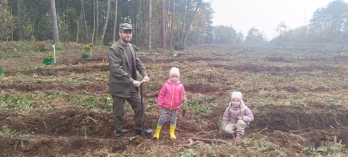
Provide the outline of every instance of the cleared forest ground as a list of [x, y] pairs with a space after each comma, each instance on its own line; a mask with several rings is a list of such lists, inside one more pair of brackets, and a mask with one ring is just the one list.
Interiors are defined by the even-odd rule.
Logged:
[[[159, 89], [166, 80], [170, 67], [175, 66], [181, 70], [181, 80], [188, 94], [188, 102], [180, 112], [176, 134], [178, 139], [174, 141], [169, 139], [169, 121], [164, 124], [159, 140], [155, 141], [133, 135], [133, 121], [131, 108], [127, 104], [124, 119], [127, 138], [119, 140], [113, 138], [112, 113], [111, 98], [108, 94], [108, 75], [107, 48], [93, 52], [93, 59], [81, 59], [81, 53], [60, 53], [66, 55], [58, 55], [57, 64], [50, 66], [44, 66], [40, 58], [23, 58], [2, 60], [3, 74], [0, 78], [0, 134], [0, 150], [4, 156], [162, 156], [196, 155], [201, 156], [297, 156], [320, 154], [330, 156], [347, 156], [348, 119], [348, 80], [347, 76], [348, 48], [341, 46], [331, 46], [306, 45], [296, 46], [280, 45], [276, 46], [264, 45], [255, 46], [239, 45], [234, 46], [212, 45], [194, 46], [184, 51], [167, 51], [139, 52], [138, 54], [146, 67], [152, 81], [144, 86], [144, 93], [146, 113], [146, 128], [151, 128], [152, 121], [158, 118], [160, 112], [155, 103]], [[236, 143], [230, 136], [218, 132], [223, 112], [228, 105], [230, 93], [235, 90], [242, 91], [246, 103], [254, 113], [255, 119], [250, 125], [242, 141]], [[183, 109], [187, 110], [184, 117], [182, 113]]]

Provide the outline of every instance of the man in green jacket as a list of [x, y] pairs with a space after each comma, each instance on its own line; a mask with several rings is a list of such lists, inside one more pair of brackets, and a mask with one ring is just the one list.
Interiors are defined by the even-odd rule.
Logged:
[[137, 70], [143, 77], [143, 82], [149, 82], [150, 80], [147, 74], [144, 66], [134, 51], [133, 45], [129, 43], [132, 38], [132, 24], [124, 23], [120, 25], [119, 33], [120, 40], [118, 41], [109, 48], [108, 56], [110, 72], [109, 79], [109, 92], [113, 99], [113, 118], [115, 130], [114, 129], [115, 138], [125, 138], [125, 135], [123, 131], [123, 124], [122, 119], [124, 112], [124, 104], [126, 100], [131, 106], [134, 112], [134, 119], [135, 125], [134, 127], [136, 135], [142, 135], [141, 110], [141, 102], [139, 93], [138, 88], [142, 82], [137, 81]]

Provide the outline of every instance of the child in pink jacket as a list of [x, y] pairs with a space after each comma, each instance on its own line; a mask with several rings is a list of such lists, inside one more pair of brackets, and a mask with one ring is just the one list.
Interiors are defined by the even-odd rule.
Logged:
[[171, 68], [169, 76], [170, 76], [169, 80], [163, 85], [159, 93], [158, 98], [157, 104], [162, 110], [160, 115], [155, 133], [153, 136], [155, 139], [159, 139], [159, 137], [162, 126], [164, 123], [168, 114], [170, 115], [170, 139], [174, 140], [177, 138], [174, 134], [176, 126], [178, 111], [180, 107], [182, 101], [187, 101], [186, 94], [184, 87], [180, 82], [179, 80], [180, 74], [179, 69], [175, 67]]
[[238, 140], [240, 140], [245, 132], [245, 130], [248, 126], [250, 122], [254, 120], [254, 117], [251, 111], [244, 103], [241, 92], [232, 92], [231, 101], [229, 105], [226, 109], [223, 116], [222, 124], [222, 128], [226, 133], [230, 134]]

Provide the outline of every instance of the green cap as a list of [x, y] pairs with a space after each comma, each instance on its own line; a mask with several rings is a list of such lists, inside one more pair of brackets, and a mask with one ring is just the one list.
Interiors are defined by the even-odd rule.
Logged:
[[133, 32], [132, 25], [128, 23], [124, 23], [122, 24], [121, 24], [119, 29], [120, 31], [125, 30], [132, 30]]

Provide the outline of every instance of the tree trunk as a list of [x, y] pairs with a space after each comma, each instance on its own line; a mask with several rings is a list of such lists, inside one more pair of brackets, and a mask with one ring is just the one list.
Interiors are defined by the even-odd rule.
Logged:
[[85, 15], [84, 6], [83, 0], [79, 0], [81, 1], [81, 8], [83, 20], [83, 22], [85, 29], [85, 34], [88, 40], [89, 37], [87, 31], [87, 23]]
[[200, 0], [196, 6], [196, 7], [192, 15], [190, 16], [189, 17], [188, 22], [187, 20], [186, 28], [184, 32], [185, 32], [183, 38], [182, 42], [185, 46], [185, 43], [187, 36], [189, 30], [192, 23], [193, 19], [195, 16], [202, 1], [203, 0]]
[[162, 16], [161, 27], [161, 45], [162, 49], [166, 49], [166, 32], [165, 25], [166, 19], [165, 10], [166, 12], [165, 5], [166, 4], [165, 0], [162, 0], [161, 12]]
[[113, 42], [116, 42], [116, 37], [117, 29], [116, 31], [117, 27], [117, 16], [118, 4], [118, 0], [116, 0], [115, 3], [115, 14], [114, 18], [113, 33]]
[[17, 0], [16, 3], [17, 1], [17, 14], [18, 26], [17, 24], [18, 32], [18, 39], [21, 40], [23, 39], [22, 29], [21, 20], [21, 0]]
[[99, 2], [100, 1], [96, 0], [96, 31], [94, 43], [98, 40], [99, 34]]
[[152, 16], [152, 0], [149, 0], [149, 9], [148, 24], [148, 33], [149, 31], [148, 40], [148, 45], [150, 51], [152, 48], [151, 38], [152, 38], [151, 26]]
[[109, 17], [110, 9], [110, 0], [107, 0], [107, 12], [105, 24], [103, 28], [103, 33], [101, 38], [102, 44], [104, 39], [104, 38], [107, 26]]
[[181, 30], [180, 35], [180, 40], [179, 38], [180, 43], [185, 44], [181, 42], [183, 42], [184, 31], [185, 29], [183, 28], [187, 28], [185, 26], [187, 22], [186, 22], [188, 17], [190, 5], [190, 0], [187, 0], [187, 5], [183, 19]]
[[51, 19], [51, 23], [53, 35], [53, 40], [55, 44], [59, 42], [59, 36], [58, 27], [57, 20], [56, 11], [55, 4], [55, 0], [50, 0], [50, 5]]
[[166, 16], [165, 14], [166, 18], [165, 25], [166, 35], [168, 33], [168, 29], [169, 19], [168, 15], [169, 17], [169, 10], [171, 6], [172, 2], [172, 0], [168, 0], [170, 1], [167, 0], [168, 3], [166, 6], [167, 6], [166, 11]]
[[77, 29], [76, 42], [79, 43], [79, 29], [80, 31], [79, 24], [79, 20], [76, 20], [77, 24]]
[[95, 43], [95, 37], [96, 23], [96, 0], [93, 0], [93, 30], [92, 35], [91, 42]]
[[[133, 26], [134, 33], [133, 38], [133, 44], [138, 45], [138, 28], [137, 21], [138, 21], [137, 17], [138, 9], [134, 9], [132, 12], [131, 19]], [[134, 0], [130, 2], [132, 2], [132, 7], [135, 8], [139, 8], [139, 5], [138, 0]]]
[[172, 0], [172, 4], [173, 2], [172, 7], [172, 15], [171, 19], [172, 17], [171, 21], [171, 25], [170, 40], [170, 48], [173, 48], [173, 29], [174, 25], [175, 11], [175, 0]]
[[[69, 25], [70, 23], [70, 18], [68, 13], [65, 20], [65, 24]], [[70, 9], [69, 8], [69, 2], [70, 1], [66, 0], [65, 4], [66, 2], [66, 10]]]
[[141, 20], [142, 25], [146, 26], [145, 27], [143, 30], [143, 32], [144, 32], [142, 37], [141, 40], [142, 41], [141, 46], [144, 47], [146, 46], [148, 33], [147, 29], [148, 31], [147, 20], [148, 12], [146, 11], [147, 9], [147, 4], [146, 6], [147, 2], [143, 0], [140, 2], [142, 2], [141, 6], [142, 20], [141, 18], [142, 22]]

